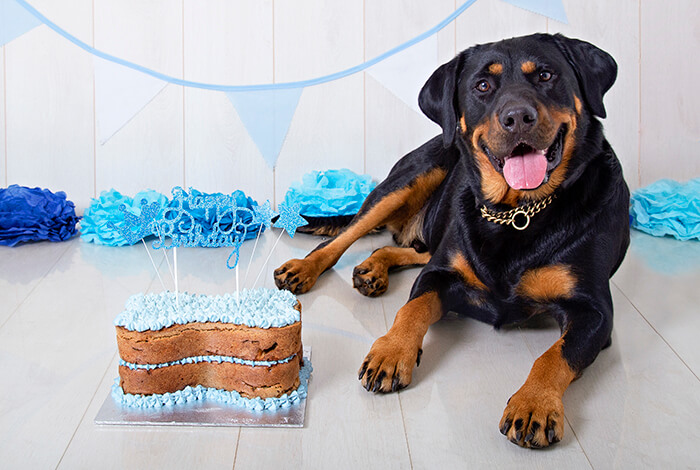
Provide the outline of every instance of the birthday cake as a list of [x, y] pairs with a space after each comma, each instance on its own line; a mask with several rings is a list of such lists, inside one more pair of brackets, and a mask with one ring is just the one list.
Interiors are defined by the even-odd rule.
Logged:
[[118, 379], [113, 388], [113, 397], [126, 406], [149, 407], [178, 404], [199, 400], [212, 399], [257, 410], [285, 408], [305, 397], [310, 364], [303, 359], [301, 336], [301, 305], [293, 294], [287, 291], [265, 289], [245, 290], [220, 296], [192, 295], [184, 293], [137, 294], [128, 299], [124, 310], [114, 320], [120, 358]]

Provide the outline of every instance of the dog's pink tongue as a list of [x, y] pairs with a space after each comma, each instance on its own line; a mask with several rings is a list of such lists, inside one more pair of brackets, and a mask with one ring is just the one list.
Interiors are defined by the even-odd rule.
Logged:
[[547, 160], [544, 151], [535, 151], [521, 156], [512, 156], [506, 159], [503, 169], [504, 176], [509, 186], [514, 189], [533, 189], [539, 187], [544, 180], [547, 168]]

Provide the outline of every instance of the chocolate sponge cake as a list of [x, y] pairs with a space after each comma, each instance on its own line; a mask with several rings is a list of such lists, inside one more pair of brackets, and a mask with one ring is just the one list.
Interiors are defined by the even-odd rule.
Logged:
[[303, 365], [301, 334], [301, 305], [290, 292], [276, 290], [258, 289], [253, 291], [244, 290], [238, 295], [211, 296], [180, 294], [177, 299], [173, 293], [149, 294], [137, 294], [128, 300], [125, 309], [115, 320], [120, 361], [119, 370], [120, 396], [151, 395], [158, 397], [193, 387], [236, 393], [245, 398], [277, 398], [291, 395], [300, 385], [300, 370]]

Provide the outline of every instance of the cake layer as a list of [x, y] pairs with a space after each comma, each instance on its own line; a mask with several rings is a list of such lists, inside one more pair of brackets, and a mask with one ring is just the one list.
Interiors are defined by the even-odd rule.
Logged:
[[299, 374], [302, 358], [300, 350], [298, 355], [291, 360], [270, 366], [254, 366], [225, 362], [205, 362], [170, 365], [166, 367], [150, 369], [133, 369], [124, 365], [119, 365], [120, 385], [124, 392], [130, 394], [163, 394], [177, 391], [189, 386], [200, 386], [238, 392], [243, 397], [258, 397], [262, 398], [277, 397], [290, 393], [299, 386]]
[[116, 327], [119, 355], [123, 361], [140, 364], [156, 364], [174, 361], [188, 357], [213, 355], [232, 356], [245, 360], [260, 361], [280, 361], [300, 351], [301, 347], [301, 321], [285, 327], [265, 329], [219, 322], [211, 323], [194, 322], [183, 325], [176, 325], [156, 331], [130, 331], [123, 327]]
[[115, 326], [120, 326], [133, 331], [157, 331], [174, 325], [195, 322], [218, 322], [242, 325], [267, 329], [287, 326], [300, 321], [300, 310], [296, 297], [289, 291], [262, 288], [253, 290], [243, 289], [237, 294], [228, 294], [216, 296], [181, 293], [164, 292], [156, 294], [135, 294], [128, 299], [124, 310], [114, 319]]
[[198, 386], [185, 388], [175, 392], [160, 394], [152, 394], [146, 395], [125, 393], [120, 385], [120, 379], [116, 379], [112, 387], [112, 395], [116, 402], [124, 406], [136, 408], [158, 408], [166, 406], [182, 405], [199, 401], [211, 401], [242, 408], [252, 411], [274, 411], [287, 408], [298, 403], [307, 396], [308, 383], [312, 368], [311, 361], [305, 357], [299, 375], [300, 383], [297, 389], [280, 397], [262, 399], [258, 397], [250, 398], [243, 397], [237, 392]]

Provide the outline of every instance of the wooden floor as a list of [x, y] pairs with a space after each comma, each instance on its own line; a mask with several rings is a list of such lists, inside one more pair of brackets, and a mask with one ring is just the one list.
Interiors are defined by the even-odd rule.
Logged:
[[[634, 233], [632, 247], [612, 286], [616, 312], [613, 343], [564, 395], [567, 420], [563, 441], [550, 450], [528, 451], [509, 443], [497, 430], [505, 401], [522, 384], [533, 361], [560, 336], [556, 325], [496, 330], [474, 321], [448, 317], [431, 328], [426, 338], [421, 366], [415, 371], [413, 385], [398, 394], [377, 395], [366, 392], [357, 381], [357, 369], [374, 339], [386, 332], [398, 308], [405, 302], [417, 270], [406, 270], [393, 275], [388, 292], [381, 298], [367, 299], [352, 289], [351, 270], [373, 250], [390, 240], [385, 233], [360, 240], [301, 300], [303, 307], [303, 341], [313, 349], [313, 371], [304, 429], [128, 427], [102, 427], [92, 423], [118, 371], [113, 320], [132, 293], [163, 290], [142, 245], [122, 248], [101, 247], [74, 240], [63, 243], [40, 243], [0, 251], [0, 468], [133, 468], [156, 469], [196, 468], [425, 469], [482, 468], [700, 468], [700, 342], [700, 242], [680, 242]], [[228, 249], [181, 249], [178, 254], [180, 290], [215, 294], [235, 290], [234, 273], [224, 268]], [[271, 271], [289, 257], [303, 257], [320, 239], [299, 234], [292, 241], [284, 234], [261, 278], [272, 288]], [[254, 278], [278, 235], [275, 231], [264, 235], [255, 255], [247, 284]], [[173, 285], [160, 251], [153, 253], [168, 288]], [[253, 243], [245, 243], [241, 260], [241, 280]]]

